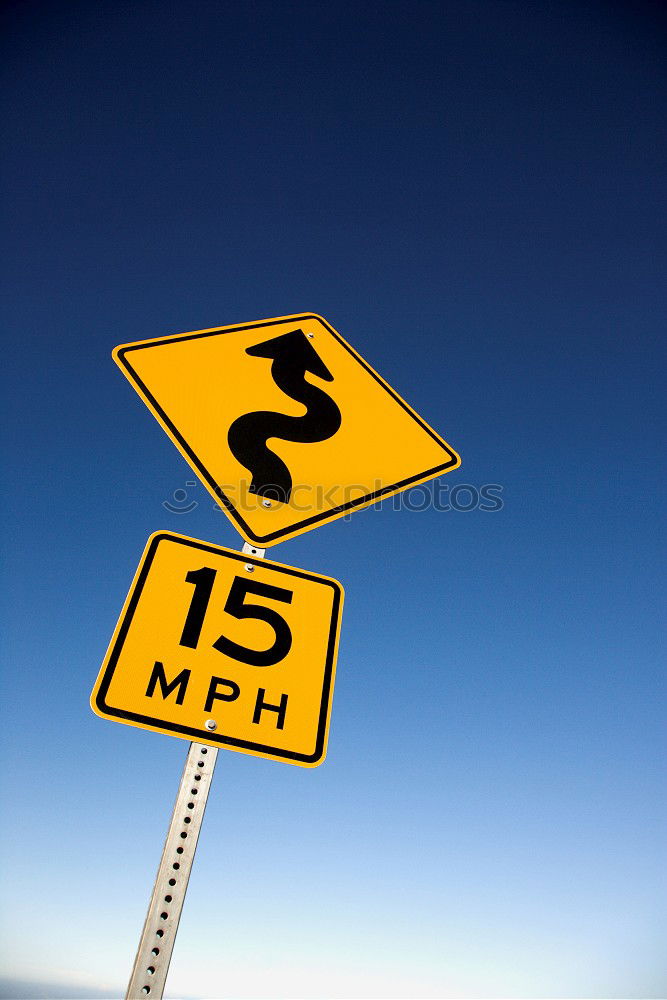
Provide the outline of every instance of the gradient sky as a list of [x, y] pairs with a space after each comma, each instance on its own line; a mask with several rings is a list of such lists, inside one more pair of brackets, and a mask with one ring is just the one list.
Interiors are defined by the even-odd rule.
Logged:
[[[235, 548], [242, 542], [177, 452], [110, 359], [116, 343], [306, 311], [323, 314], [462, 455], [462, 467], [441, 482], [502, 485], [500, 511], [365, 510], [276, 547], [274, 559], [339, 578], [346, 600], [328, 759], [313, 771], [221, 750], [168, 983], [168, 995], [215, 998], [658, 998], [666, 996], [664, 730], [660, 493], [664, 485], [665, 203], [665, 23], [653, 5], [636, 2], [260, 2], [10, 4], [4, 56], [5, 320], [3, 788], [5, 804], [2, 997], [120, 997], [129, 974], [188, 743], [96, 718], [87, 700], [147, 536], [161, 527]], [[162, 506], [181, 488], [198, 504], [190, 514], [171, 513]]]

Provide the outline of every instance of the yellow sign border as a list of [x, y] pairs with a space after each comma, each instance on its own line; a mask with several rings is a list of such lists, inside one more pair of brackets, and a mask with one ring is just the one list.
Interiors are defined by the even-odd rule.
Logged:
[[[446, 471], [460, 467], [460, 457], [345, 340], [324, 318], [315, 313], [303, 313], [238, 325], [212, 328], [155, 339], [144, 340], [117, 346], [112, 353], [113, 358], [188, 463], [233, 522], [245, 540], [260, 547], [268, 547], [303, 533], [315, 527], [343, 516], [349, 511], [367, 507], [381, 498], [387, 498], [410, 487], [427, 481]], [[285, 528], [263, 535], [256, 535], [227, 497], [131, 365], [127, 355], [136, 350], [162, 346], [190, 339], [293, 323], [313, 318], [324, 325], [326, 329], [423, 429], [441, 447], [448, 458], [442, 464], [415, 474], [404, 480], [304, 519]]]
[[[219, 748], [223, 746], [254, 756], [285, 761], [306, 767], [315, 767], [322, 763], [326, 755], [344, 595], [343, 586], [333, 578], [270, 561], [169, 531], [156, 531], [148, 539], [104, 659], [90, 699], [91, 709], [98, 716], [163, 734], [189, 738], [198, 742]], [[331, 621], [324, 674], [316, 743], [314, 754], [308, 755], [216, 734], [208, 730], [188, 727], [127, 711], [107, 704], [105, 700], [121, 650], [160, 540], [176, 541], [202, 551], [233, 558], [241, 563], [279, 571], [285, 574], [329, 585], [334, 591]]]

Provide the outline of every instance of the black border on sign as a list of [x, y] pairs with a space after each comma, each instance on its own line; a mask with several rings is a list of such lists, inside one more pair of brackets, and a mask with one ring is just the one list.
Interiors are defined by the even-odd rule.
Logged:
[[[262, 559], [255, 559], [243, 553], [234, 553], [220, 547], [175, 535], [168, 532], [160, 532], [153, 537], [146, 553], [115, 641], [108, 657], [104, 674], [95, 698], [95, 703], [101, 714], [129, 722], [134, 722], [199, 740], [202, 736], [206, 742], [245, 749], [252, 753], [266, 753], [278, 758], [312, 764], [318, 763], [323, 758], [328, 717], [331, 698], [331, 686], [337, 635], [340, 616], [341, 588], [336, 582], [304, 571], [282, 566], [276, 567]], [[309, 755], [233, 738], [204, 729], [196, 729], [107, 705], [106, 697], [120, 654], [159, 544], [163, 540], [173, 541], [203, 551], [231, 558], [244, 563], [248, 563], [283, 574], [309, 580], [331, 587], [334, 593], [315, 748], [313, 754]]]
[[[217, 330], [174, 336], [120, 348], [116, 352], [117, 358], [141, 393], [150, 403], [219, 501], [247, 537], [257, 544], [273, 542], [296, 533], [301, 529], [329, 520], [348, 510], [365, 505], [387, 494], [397, 492], [425, 479], [434, 477], [457, 464], [458, 458], [438, 435], [387, 385], [323, 318], [315, 314], [300, 314], [280, 321], [270, 320]], [[416, 474], [406, 479], [340, 505], [284, 528], [262, 536], [255, 534], [236, 509], [143, 382], [126, 357], [130, 352], [205, 337], [218, 336], [266, 326], [277, 326], [281, 323], [292, 325], [306, 319], [314, 319], [322, 324], [336, 340], [366, 371], [421, 427], [450, 457], [447, 462]]]

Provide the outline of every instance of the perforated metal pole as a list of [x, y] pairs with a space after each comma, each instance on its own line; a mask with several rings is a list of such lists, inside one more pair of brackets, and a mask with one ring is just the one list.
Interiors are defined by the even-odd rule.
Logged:
[[[149, 996], [154, 1000], [162, 1000], [164, 989], [184, 900], [218, 753], [216, 748], [192, 742], [189, 749], [164, 847], [126, 995], [126, 1000], [137, 1000]], [[265, 551], [245, 543], [242, 552], [264, 558]]]
[[154, 1000], [161, 1000], [163, 993], [181, 913], [217, 756], [217, 749], [192, 742], [190, 746], [145, 921], [126, 995], [126, 1000], [138, 1000], [147, 996]]

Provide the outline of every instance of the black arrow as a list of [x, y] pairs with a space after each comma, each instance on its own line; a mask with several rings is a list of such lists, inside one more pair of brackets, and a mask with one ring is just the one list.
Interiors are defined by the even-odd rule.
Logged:
[[341, 413], [334, 400], [321, 389], [305, 380], [306, 372], [329, 382], [333, 381], [333, 377], [301, 330], [297, 329], [247, 349], [246, 353], [254, 357], [272, 359], [271, 374], [277, 386], [290, 397], [306, 406], [308, 411], [302, 416], [296, 417], [270, 411], [258, 411], [246, 414], [234, 421], [228, 432], [228, 443], [233, 456], [252, 473], [251, 493], [284, 502], [289, 501], [293, 483], [289, 470], [284, 462], [267, 447], [267, 439], [273, 438], [302, 443], [313, 443], [327, 440], [337, 432], [341, 424]]

